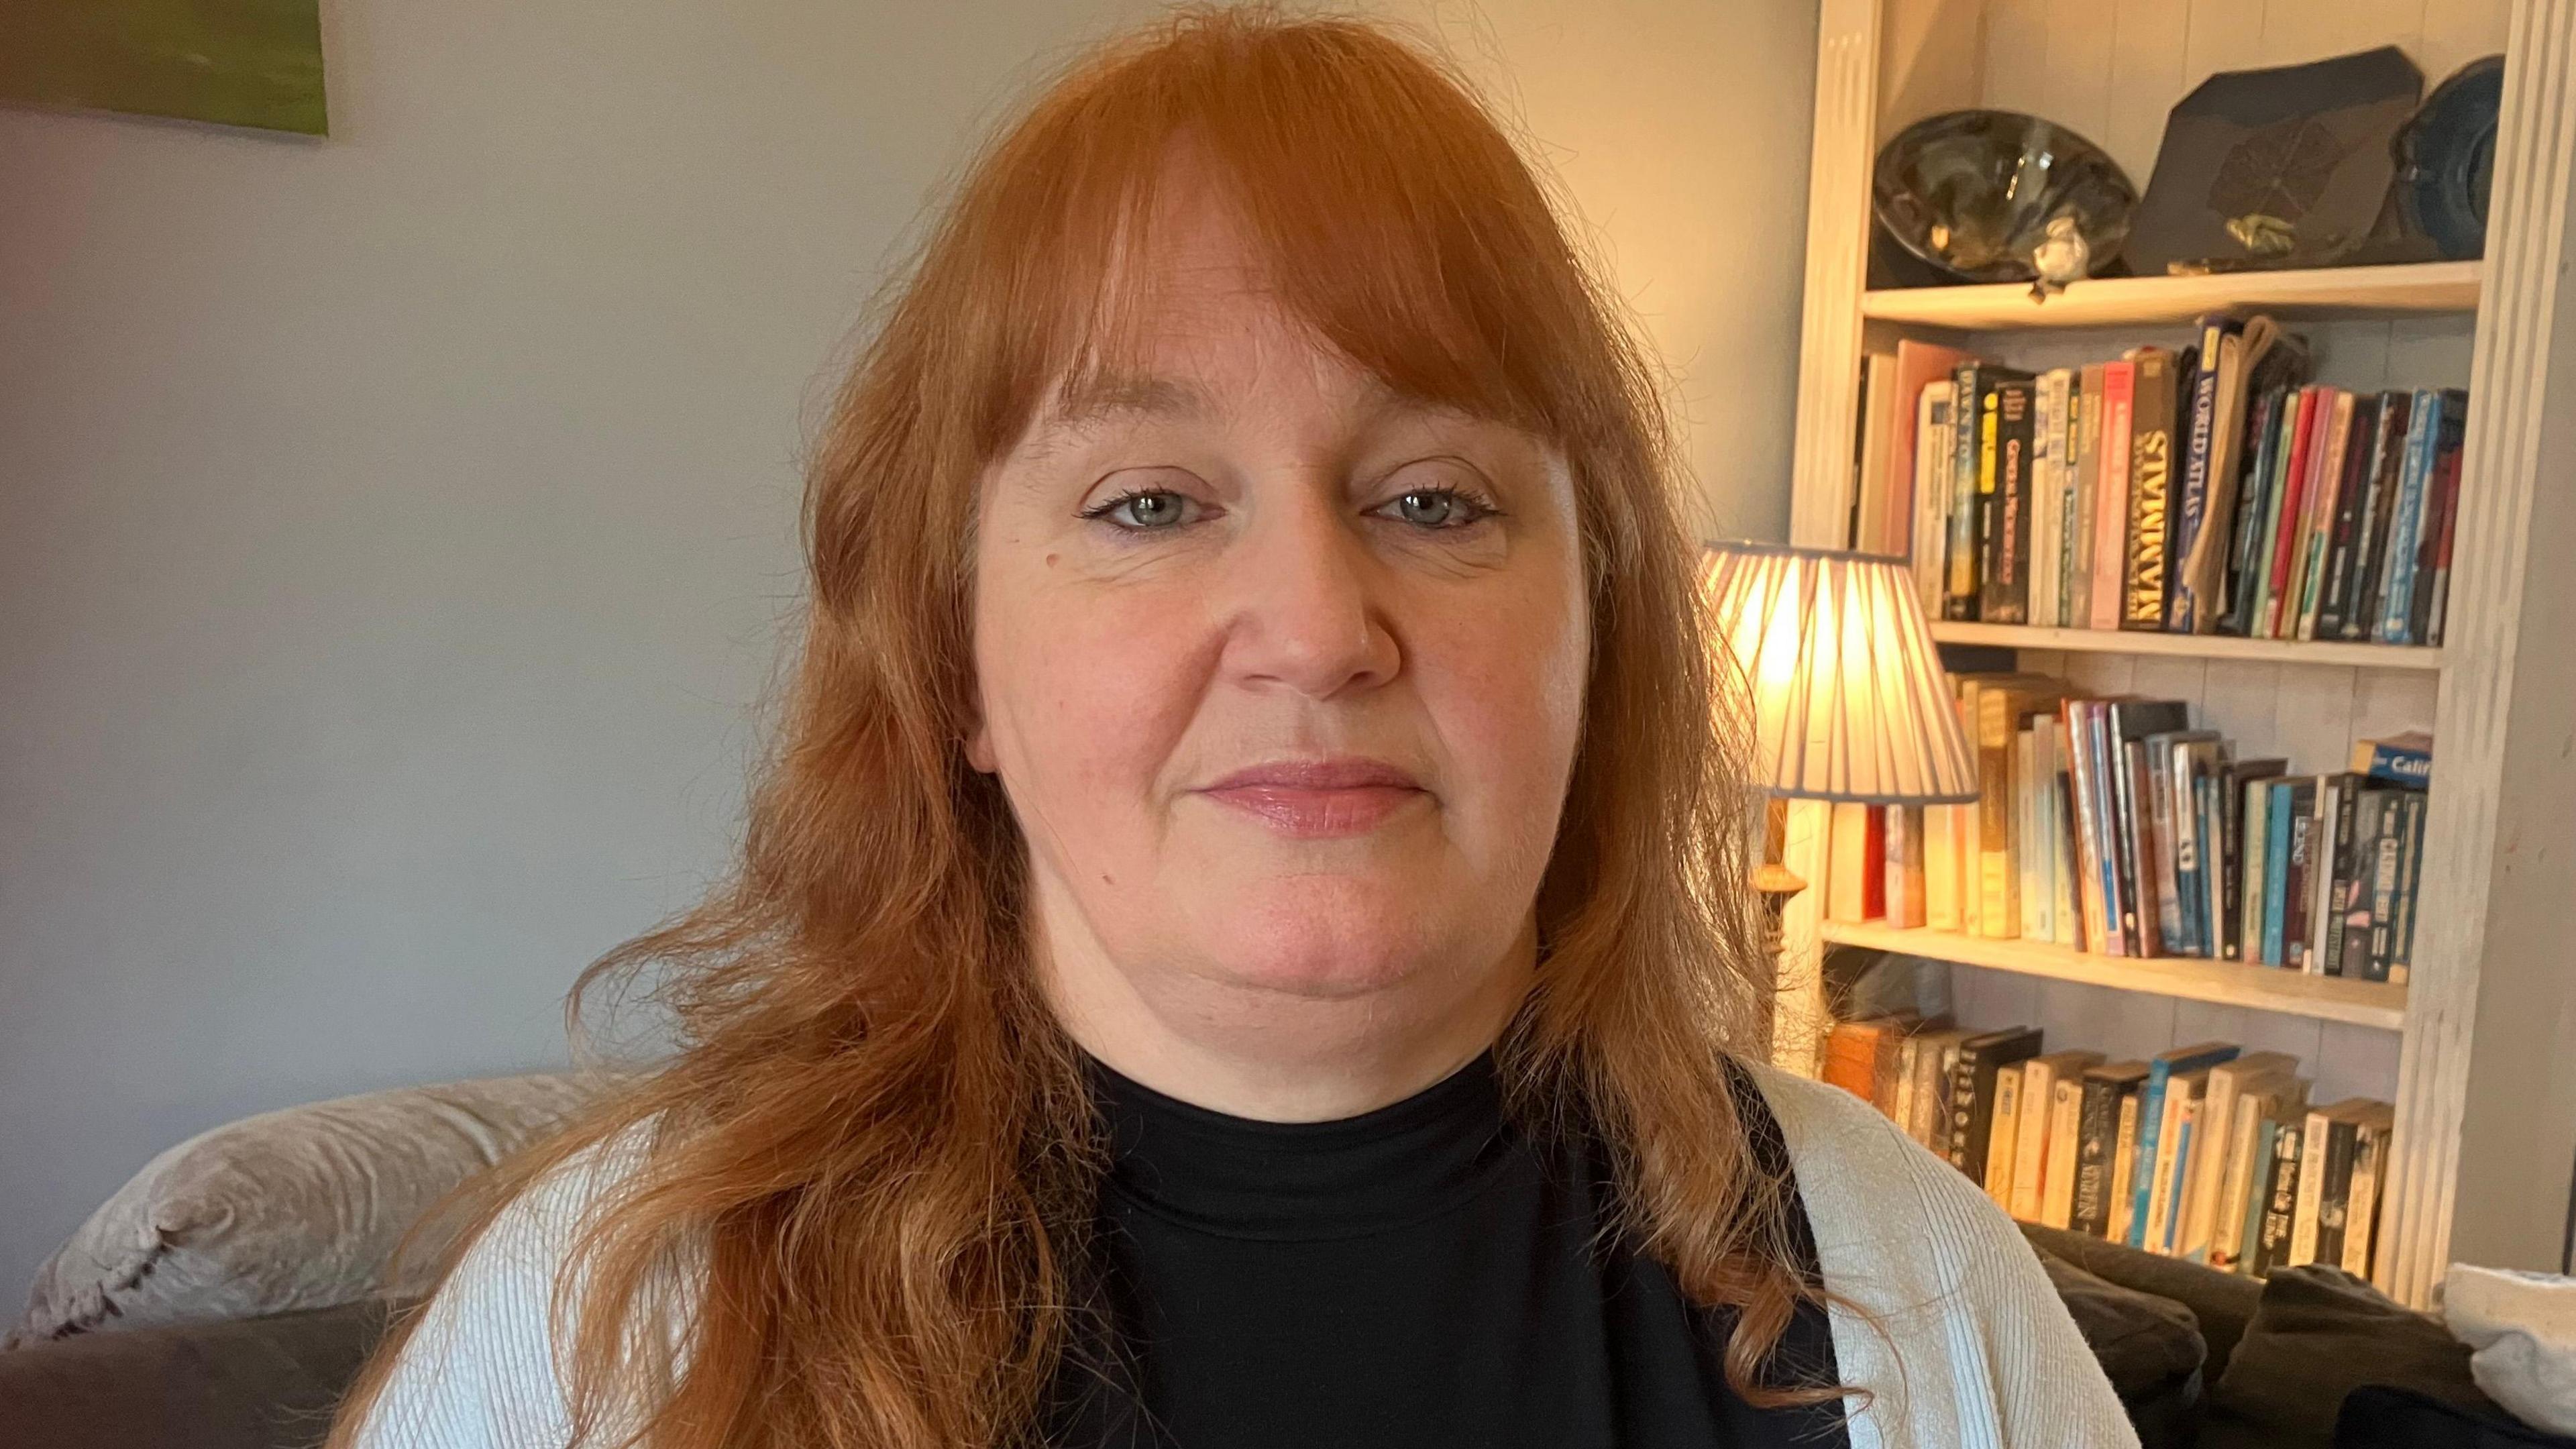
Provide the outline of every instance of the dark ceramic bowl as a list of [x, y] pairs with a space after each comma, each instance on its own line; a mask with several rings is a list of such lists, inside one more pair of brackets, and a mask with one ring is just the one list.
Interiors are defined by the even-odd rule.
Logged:
[[2436, 88], [2398, 137], [2396, 191], [2408, 229], [2431, 239], [2443, 258], [2464, 259], [2482, 256], [2503, 80], [2503, 57], [2498, 54], [2472, 62]]
[[2091, 275], [2104, 275], [2124, 244], [2139, 195], [2127, 177], [2102, 149], [2071, 130], [2023, 113], [1969, 110], [1936, 115], [1908, 127], [1880, 150], [1873, 169], [1873, 209], [1877, 222], [1904, 249], [1950, 278], [1974, 282], [2026, 281], [2035, 277], [2032, 256], [2053, 217], [2071, 213], [2089, 249]]

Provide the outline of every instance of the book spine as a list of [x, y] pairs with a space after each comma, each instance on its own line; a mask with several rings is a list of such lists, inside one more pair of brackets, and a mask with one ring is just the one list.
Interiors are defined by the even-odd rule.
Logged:
[[2111, 747], [2107, 711], [2099, 704], [2086, 703], [2083, 708], [2084, 746], [2095, 813], [2093, 841], [2104, 899], [2103, 950], [2116, 957], [2131, 954], [2123, 921], [2131, 902], [2122, 878], [2122, 840], [2119, 779], [2122, 761]]
[[2452, 390], [2435, 393], [2436, 420], [2430, 445], [2430, 461], [2424, 507], [2424, 523], [2417, 546], [2413, 585], [2408, 602], [2407, 642], [2421, 645], [2431, 641], [2433, 595], [2441, 576], [2444, 541], [2451, 531], [2449, 512], [2455, 500], [2459, 448], [2464, 422], [2465, 394]]
[[2092, 364], [2081, 371], [2074, 417], [2074, 470], [2069, 480], [2072, 509], [2069, 531], [2071, 550], [2065, 623], [2070, 627], [2083, 628], [2092, 624], [2102, 439], [2105, 407], [2103, 364]]
[[2075, 1171], [2068, 1226], [2074, 1231], [2095, 1237], [2107, 1236], [2121, 1092], [2114, 1081], [2086, 1079], [2081, 1084]]
[[2317, 639], [2345, 638], [2343, 627], [2349, 617], [2358, 531], [2382, 434], [2382, 410], [2378, 398], [2356, 399], [2354, 426], [2338, 495], [2328, 547], [2326, 578], [2315, 631]]
[[2302, 781], [2293, 787], [2287, 879], [2284, 888], [2283, 952], [2281, 964], [2287, 968], [2314, 971], [2308, 953], [2316, 840], [2316, 802], [2319, 792], [2315, 781]]
[[2318, 1214], [2317, 1238], [2314, 1261], [2339, 1266], [2343, 1255], [2344, 1235], [2348, 1218], [2356, 1141], [2357, 1123], [2339, 1118], [2328, 1123]]
[[2392, 516], [2385, 579], [2375, 632], [2380, 643], [2407, 644], [2413, 581], [2417, 563], [2416, 545], [2422, 522], [2422, 508], [2434, 458], [2434, 442], [2438, 431], [2439, 393], [2419, 390], [2414, 397], [2414, 415], [2419, 425], [2410, 427], [2405, 470], [2401, 476], [2397, 504]]
[[2271, 553], [2257, 634], [2267, 638], [2287, 638], [2283, 627], [2292, 584], [2293, 564], [2304, 511], [2307, 478], [2313, 467], [2312, 454], [2320, 412], [2328, 409], [2326, 388], [2312, 386], [2302, 389], [2277, 508], [2267, 540]]
[[2140, 1092], [2137, 1126], [2137, 1166], [2133, 1169], [2130, 1206], [2129, 1247], [2146, 1247], [2150, 1204], [2170, 1067], [2161, 1061], [2150, 1064], [2150, 1073]]
[[2367, 1128], [2357, 1142], [2351, 1177], [2340, 1266], [2348, 1273], [2367, 1281], [2371, 1278], [2379, 1186], [2387, 1141], [2384, 1132]]
[[2369, 636], [2373, 619], [2372, 602], [2379, 592], [2390, 517], [2394, 510], [2408, 441], [2413, 425], [2413, 393], [2394, 390], [2380, 395], [2381, 428], [2375, 449], [2369, 494], [2364, 498], [2362, 515], [2356, 526], [2356, 555], [2349, 603], [2341, 628], [2341, 637], [2355, 641]]
[[2151, 776], [2150, 752], [2143, 741], [2129, 740], [2120, 744], [2124, 769], [2126, 841], [2128, 846], [2124, 863], [2130, 868], [2122, 883], [2130, 901], [2130, 918], [2123, 922], [2134, 954], [2144, 957], [2163, 956], [2160, 848], [2153, 818], [2156, 795]]
[[2427, 798], [2420, 794], [2407, 794], [2398, 801], [2404, 822], [2395, 899], [2396, 918], [2392, 925], [2392, 954], [2387, 967], [2387, 980], [2394, 984], [2405, 984], [2411, 975], [2411, 939], [2415, 923]]
[[1975, 363], [1964, 363], [1954, 372], [1951, 410], [1953, 449], [1949, 486], [1951, 492], [1943, 615], [1952, 620], [1974, 620], [1979, 587], [1979, 475], [1981, 402], [1979, 393], [1980, 373]]
[[2268, 1176], [2254, 1268], [2256, 1274], [2267, 1274], [2277, 1268], [2291, 1265], [2300, 1185], [2300, 1163], [2306, 1135], [2297, 1121], [2281, 1122], [2273, 1134], [2273, 1156]]
[[2237, 1100], [2228, 1125], [2227, 1145], [2212, 1217], [2207, 1263], [2220, 1271], [2234, 1271], [2241, 1261], [2247, 1205], [2251, 1196], [2258, 1130], [2262, 1121], [2262, 1099], [2246, 1096]]
[[2269, 870], [2269, 784], [2258, 780], [2242, 784], [2242, 840], [2239, 939], [2239, 959], [2249, 963], [2262, 963]]
[[2050, 1070], [2034, 1061], [2020, 1068], [2021, 1081], [2008, 1213], [2021, 1221], [2041, 1221], [2049, 1126], [2053, 1120], [2055, 1079]]
[[2135, 364], [2125, 360], [2104, 365], [2104, 414], [2096, 483], [2094, 565], [2091, 587], [2091, 627], [2106, 630], [2120, 627], [2125, 596], [2126, 546], [2135, 421]]
[[2057, 447], [2063, 436], [2062, 391], [2057, 386], [2057, 373], [2043, 374], [2033, 390], [2030, 414], [2031, 436], [2025, 452], [2028, 500], [2026, 515], [2029, 546], [2025, 566], [2027, 585], [2026, 622], [2039, 626], [2055, 626], [2058, 501], [2059, 496]]
[[2254, 560], [2260, 544], [2268, 498], [2270, 462], [2276, 436], [2280, 391], [2266, 388], [2255, 398], [2248, 426], [2249, 455], [2236, 517], [2230, 558], [2228, 604], [2220, 632], [2241, 636], [2247, 633], [2253, 595], [2260, 581]]
[[2015, 1172], [2018, 1162], [2021, 1090], [2025, 1079], [2025, 1068], [2018, 1063], [1999, 1067], [1992, 1076], [1982, 1182], [1987, 1195], [1998, 1207], [2010, 1215], [2015, 1202]]
[[2057, 506], [2052, 536], [2057, 552], [2051, 590], [2052, 612], [2049, 622], [2059, 627], [2075, 627], [2080, 623], [2079, 542], [2083, 532], [2079, 455], [2084, 404], [2078, 375], [2060, 372], [2056, 378], [2058, 425], [2054, 467]]
[[2248, 1181], [2241, 1220], [2236, 1225], [2237, 1243], [2231, 1268], [2239, 1274], [2259, 1271], [2263, 1223], [2274, 1163], [2274, 1136], [2279, 1124], [2267, 1117], [2258, 1117], [2254, 1125], [2248, 1167]]
[[2177, 855], [2177, 823], [2174, 817], [2174, 792], [2171, 779], [2173, 756], [2169, 743], [2150, 740], [2145, 747], [2150, 805], [2151, 843], [2157, 905], [2154, 927], [2160, 942], [2160, 955], [2187, 955], [2189, 947], [2183, 932]]
[[2138, 1224], [2135, 1209], [2136, 1167], [2144, 1107], [2142, 1086], [2122, 1090], [2117, 1103], [2106, 1239], [2129, 1245]]
[[2359, 776], [2343, 776], [2336, 789], [2331, 837], [2323, 858], [2332, 864], [2323, 896], [2320, 974], [2343, 976], [2345, 932], [2355, 884], [2359, 874], [2355, 853], [2355, 837], [2363, 791]]
[[2279, 966], [2286, 964], [2284, 953], [2285, 916], [2292, 831], [2292, 788], [2286, 781], [2268, 784], [2267, 823], [2268, 838], [2265, 864], [2263, 946], [2259, 959], [2266, 965]]
[[2327, 553], [2345, 458], [2349, 452], [2350, 430], [2356, 399], [2352, 393], [2337, 388], [2332, 409], [2325, 419], [2325, 429], [2308, 506], [2299, 573], [2296, 639], [2314, 639]]
[[2076, 1175], [2081, 1165], [2080, 1154], [2084, 1092], [2081, 1079], [2060, 1079], [2052, 1084], [2049, 1117], [2043, 1160], [2040, 1220], [2045, 1226], [2070, 1230], [2073, 1223], [2072, 1203]]
[[2197, 806], [2191, 747], [2186, 743], [2174, 747], [2167, 769], [2172, 831], [2169, 852], [2174, 880], [2171, 916], [2174, 923], [2173, 944], [2176, 955], [2207, 955], [2198, 929], [2196, 903], [2204, 889], [2199, 870]]
[[[2190, 380], [2189, 402], [2183, 411], [2187, 424], [2177, 496], [2173, 501], [2169, 557], [2174, 560], [2188, 559], [2207, 515], [2211, 484], [2210, 471], [2216, 455], [2216, 424], [2221, 343], [2230, 329], [2226, 318], [2203, 319], [2197, 365]], [[2168, 632], [2198, 632], [2200, 603], [2184, 579], [2176, 577], [2168, 587], [2163, 626]]]
[[1980, 594], [1980, 618], [1990, 622], [2018, 624], [2030, 621], [2031, 510], [2032, 384], [2021, 379], [2006, 379], [1994, 388], [1993, 425], [1988, 444], [1995, 449], [1993, 502], [1988, 520], [1993, 532], [1986, 543], [1986, 574]]
[[2172, 479], [2175, 387], [2171, 354], [2150, 347], [2136, 354], [2137, 371], [2121, 628], [2157, 631], [2164, 622], [2169, 554], [2169, 514]]
[[2309, 1112], [2305, 1120], [2300, 1156], [2302, 1165], [2295, 1200], [2289, 1254], [2284, 1266], [2297, 1267], [2317, 1261], [2319, 1216], [2324, 1184], [2323, 1162], [2330, 1122], [2321, 1110]]
[[2447, 612], [2447, 599], [2457, 525], [2467, 403], [2466, 393], [2449, 393], [2446, 398], [2456, 398], [2456, 406], [2446, 406], [2439, 446], [2440, 452], [2436, 475], [2442, 501], [2442, 516], [2431, 583], [2427, 625], [2419, 640], [2430, 647], [2443, 644]]
[[2017, 863], [2012, 849], [2016, 696], [2008, 689], [1981, 690], [1978, 703], [1979, 792], [1979, 837], [1978, 876], [1980, 933], [1989, 938], [2015, 938], [2020, 932], [2020, 908]]

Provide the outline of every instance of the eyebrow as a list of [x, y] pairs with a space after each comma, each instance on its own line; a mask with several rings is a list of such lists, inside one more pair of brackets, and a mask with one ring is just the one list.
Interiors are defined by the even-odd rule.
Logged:
[[1089, 428], [1111, 420], [1128, 417], [1200, 420], [1212, 415], [1216, 409], [1207, 394], [1196, 385], [1167, 377], [1087, 370], [1067, 377], [1055, 394], [1049, 420], [1055, 426], [1076, 429]]

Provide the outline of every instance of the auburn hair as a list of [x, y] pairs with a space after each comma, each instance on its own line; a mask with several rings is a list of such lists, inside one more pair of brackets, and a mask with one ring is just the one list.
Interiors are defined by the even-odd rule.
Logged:
[[[1536, 911], [1548, 953], [1496, 1056], [1517, 1118], [1587, 1124], [1613, 1161], [1625, 1231], [1699, 1303], [1734, 1311], [1725, 1374], [1757, 1403], [1820, 1398], [1824, 1388], [1771, 1382], [1770, 1353], [1799, 1303], [1820, 1294], [1786, 1249], [1784, 1184], [1755, 1168], [1725, 1058], [1760, 1047], [1767, 987], [1750, 896], [1750, 798], [1732, 765], [1738, 692], [1707, 654], [1659, 376], [1506, 132], [1447, 63], [1379, 23], [1245, 7], [1186, 9], [1081, 55], [984, 148], [890, 290], [815, 450], [803, 512], [811, 597], [798, 656], [753, 790], [738, 873], [697, 908], [602, 957], [573, 994], [650, 972], [679, 1033], [673, 1057], [474, 1187], [476, 1231], [543, 1178], [623, 1143], [632, 1159], [591, 1205], [551, 1300], [576, 1442], [698, 1449], [817, 1445], [945, 1449], [1034, 1443], [1052, 1384], [1077, 1338], [1102, 1154], [1079, 1055], [1041, 1002], [1023, 933], [1024, 843], [996, 781], [970, 767], [972, 546], [982, 476], [1069, 369], [1133, 343], [1118, 306], [1165, 157], [1184, 138], [1214, 158], [1284, 305], [1332, 347], [1400, 392], [1521, 426], [1561, 450], [1575, 483], [1594, 627], [1584, 735]], [[343, 1409], [333, 1443], [350, 1445], [417, 1317], [397, 1324]], [[676, 1325], [656, 1277], [684, 1260], [696, 1288]]]

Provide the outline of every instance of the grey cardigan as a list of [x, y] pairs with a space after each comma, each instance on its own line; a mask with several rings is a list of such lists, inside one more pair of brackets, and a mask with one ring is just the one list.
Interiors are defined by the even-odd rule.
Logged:
[[[2135, 1449], [2137, 1441], [2109, 1384], [2020, 1233], [1977, 1187], [1909, 1139], [1871, 1107], [1839, 1089], [1758, 1066], [1755, 1072], [1782, 1127], [1814, 1233], [1827, 1289], [1839, 1370], [1856, 1392], [1849, 1401], [1851, 1449]], [[571, 1165], [506, 1209], [435, 1297], [360, 1436], [365, 1449], [562, 1449], [568, 1434], [562, 1391], [548, 1332], [554, 1276], [577, 1232], [585, 1204], [614, 1179], [614, 1148]]]

